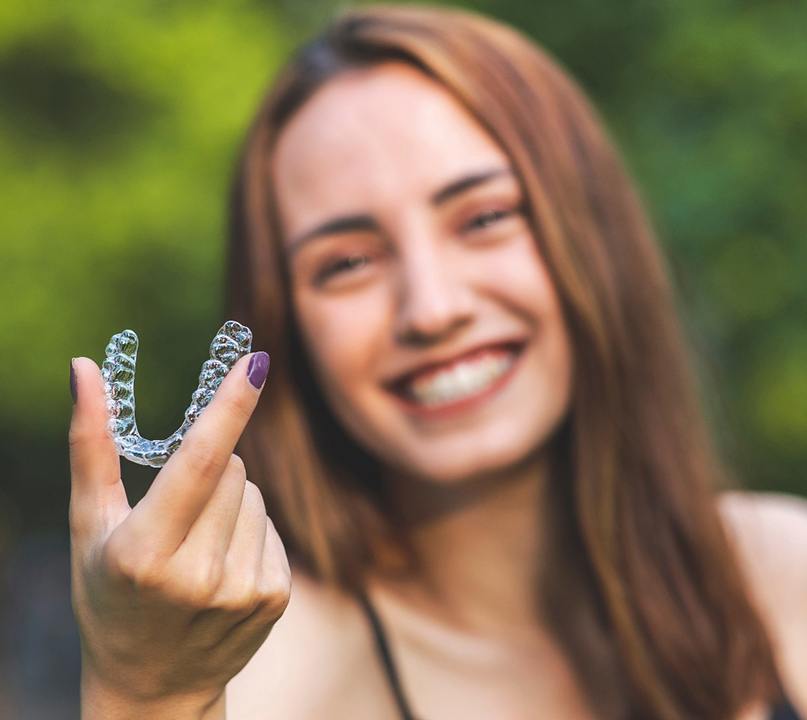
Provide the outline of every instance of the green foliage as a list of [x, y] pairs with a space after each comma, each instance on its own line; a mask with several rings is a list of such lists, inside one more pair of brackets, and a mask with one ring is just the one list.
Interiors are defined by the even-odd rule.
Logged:
[[[0, 114], [0, 162], [5, 212], [2, 219], [3, 255], [0, 301], [3, 305], [0, 356], [26, 359], [24, 367], [13, 361], [0, 365], [0, 382], [6, 388], [3, 412], [20, 429], [40, 433], [63, 427], [65, 419], [64, 377], [70, 356], [84, 354], [100, 361], [109, 334], [130, 326], [142, 335], [145, 395], [165, 402], [143, 402], [147, 428], [149, 408], [161, 414], [169, 406], [176, 412], [195, 385], [195, 366], [204, 358], [221, 302], [221, 259], [225, 234], [225, 197], [237, 146], [275, 66], [289, 50], [287, 36], [271, 11], [245, 3], [199, 2], [195, 3], [93, 2], [76, 4], [61, 15], [49, 1], [4, 3], [0, 25], [0, 84], [4, 88]], [[185, 346], [195, 350], [195, 356], [182, 357]]]
[[[72, 355], [88, 355], [100, 362], [109, 335], [128, 326], [140, 333], [142, 353], [138, 390], [143, 434], [167, 435], [178, 422], [218, 319], [221, 304], [226, 192], [239, 143], [262, 94], [281, 60], [338, 6], [324, 1], [298, 3], [126, 0], [58, 5], [47, 0], [6, 0], [0, 6], [0, 237], [0, 385], [3, 389], [0, 453], [20, 492], [35, 493], [37, 482], [66, 488], [64, 434], [69, 414], [68, 361]], [[787, 2], [556, 1], [482, 0], [464, 4], [517, 26], [546, 46], [576, 77], [601, 110], [638, 181], [670, 259], [686, 324], [700, 357], [708, 407], [729, 453], [753, 485], [806, 492], [807, 430], [807, 211], [803, 197], [807, 148], [807, 5]]]

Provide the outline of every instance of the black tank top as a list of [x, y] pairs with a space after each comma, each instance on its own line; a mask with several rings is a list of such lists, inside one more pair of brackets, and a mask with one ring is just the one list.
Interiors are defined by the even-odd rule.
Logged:
[[[401, 716], [402, 720], [418, 720], [412, 712], [405, 696], [383, 625], [375, 609], [367, 596], [360, 593], [358, 598], [369, 620], [375, 640], [376, 648], [383, 665], [389, 684]], [[788, 699], [784, 697], [781, 702], [771, 709], [768, 720], [802, 720]]]

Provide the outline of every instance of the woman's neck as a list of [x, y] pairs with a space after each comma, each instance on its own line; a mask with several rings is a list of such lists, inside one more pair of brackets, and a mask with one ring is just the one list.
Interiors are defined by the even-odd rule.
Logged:
[[536, 577], [540, 555], [541, 493], [547, 476], [542, 459], [533, 459], [508, 472], [451, 485], [399, 478], [390, 486], [408, 529], [411, 541], [421, 561], [422, 574], [415, 583], [404, 583], [409, 600], [431, 604], [452, 623], [483, 635], [515, 638], [536, 623]]

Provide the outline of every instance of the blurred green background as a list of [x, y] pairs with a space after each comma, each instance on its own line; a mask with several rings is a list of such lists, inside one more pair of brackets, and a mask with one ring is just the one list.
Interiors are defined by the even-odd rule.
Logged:
[[[65, 4], [42, 0], [5, 0], [0, 6], [0, 574], [3, 593], [0, 717], [75, 717], [78, 649], [69, 607], [66, 516], [69, 487], [66, 435], [70, 412], [69, 358], [85, 354], [100, 362], [110, 334], [131, 327], [140, 334], [138, 425], [145, 436], [167, 436], [178, 424], [221, 314], [227, 191], [239, 143], [279, 62], [345, 3], [242, 0], [116, 0]], [[698, 356], [705, 403], [721, 445], [748, 487], [807, 494], [807, 4], [800, 0], [612, 0], [481, 0], [461, 4], [513, 24], [543, 44], [572, 72], [599, 107], [632, 169], [670, 260], [685, 325]], [[154, 473], [124, 462], [124, 477], [136, 497]]]

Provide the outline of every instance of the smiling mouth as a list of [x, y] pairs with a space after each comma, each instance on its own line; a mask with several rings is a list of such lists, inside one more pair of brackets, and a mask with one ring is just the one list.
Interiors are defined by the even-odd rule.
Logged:
[[497, 392], [510, 378], [517, 360], [525, 346], [526, 342], [510, 342], [497, 345], [486, 346], [447, 365], [405, 378], [389, 388], [399, 401], [403, 403], [407, 410], [433, 415], [438, 411], [443, 413], [467, 408]]

